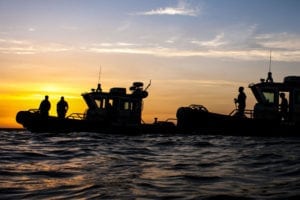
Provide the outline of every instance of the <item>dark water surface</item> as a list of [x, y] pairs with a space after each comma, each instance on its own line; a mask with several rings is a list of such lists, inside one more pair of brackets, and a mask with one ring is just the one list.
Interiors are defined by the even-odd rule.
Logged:
[[97, 134], [93, 133], [74, 133], [54, 135], [50, 134], [35, 134], [25, 131], [0, 131], [0, 199], [7, 199], [300, 199], [300, 138], [272, 138], [216, 136], [178, 135], [173, 136], [155, 135], [130, 136]]

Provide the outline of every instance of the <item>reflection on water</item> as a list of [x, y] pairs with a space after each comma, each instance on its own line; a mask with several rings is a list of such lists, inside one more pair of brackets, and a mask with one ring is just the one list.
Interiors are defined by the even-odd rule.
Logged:
[[300, 142], [298, 138], [267, 138], [182, 135], [169, 136], [157, 135], [127, 136], [118, 135], [112, 136], [93, 133], [47, 134], [33, 134], [29, 132], [10, 132], [0, 131], [0, 199], [81, 199], [136, 199], [178, 198], [183, 199], [297, 199], [300, 195]]

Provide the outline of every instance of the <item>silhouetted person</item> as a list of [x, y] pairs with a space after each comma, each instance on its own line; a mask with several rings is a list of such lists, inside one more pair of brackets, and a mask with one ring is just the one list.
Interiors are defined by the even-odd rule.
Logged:
[[271, 83], [273, 83], [272, 72], [268, 72], [268, 76], [267, 77], [266, 82]]
[[280, 93], [281, 102], [280, 105], [280, 111], [281, 117], [284, 119], [282, 120], [287, 120], [288, 114], [288, 101], [285, 96], [285, 93]]
[[68, 109], [68, 103], [65, 101], [63, 95], [60, 100], [57, 104], [57, 114], [59, 118], [65, 118], [66, 113]]
[[244, 116], [245, 109], [246, 105], [246, 96], [244, 92], [244, 87], [239, 87], [239, 92], [238, 97], [234, 99], [235, 103], [238, 103], [238, 111], [236, 115], [238, 116], [242, 116], [240, 117]]
[[48, 95], [46, 95], [44, 100], [40, 103], [39, 110], [42, 117], [46, 117], [45, 118], [49, 116], [49, 112], [51, 105], [48, 99], [49, 99]]
[[101, 84], [99, 82], [97, 86], [96, 92], [102, 92]]

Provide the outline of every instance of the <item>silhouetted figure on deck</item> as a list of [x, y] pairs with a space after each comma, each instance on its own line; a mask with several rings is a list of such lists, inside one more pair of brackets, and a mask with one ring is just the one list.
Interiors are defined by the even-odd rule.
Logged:
[[268, 72], [268, 75], [266, 81], [268, 83], [273, 83], [272, 72]]
[[280, 93], [281, 102], [280, 105], [280, 113], [283, 120], [287, 120], [288, 116], [288, 101], [285, 96], [285, 93]]
[[40, 103], [39, 110], [42, 117], [46, 117], [45, 118], [49, 116], [49, 112], [51, 105], [48, 99], [49, 99], [48, 95], [46, 95], [44, 100]]
[[237, 111], [236, 116], [240, 116], [242, 117], [246, 116], [244, 115], [246, 104], [246, 96], [244, 92], [244, 87], [239, 87], [239, 93], [238, 97], [233, 100], [235, 101], [233, 102], [238, 103], [238, 113]]
[[97, 86], [96, 92], [102, 92], [101, 84], [99, 82]]
[[65, 118], [66, 113], [68, 109], [68, 103], [65, 101], [63, 95], [60, 100], [57, 104], [57, 114], [59, 118]]

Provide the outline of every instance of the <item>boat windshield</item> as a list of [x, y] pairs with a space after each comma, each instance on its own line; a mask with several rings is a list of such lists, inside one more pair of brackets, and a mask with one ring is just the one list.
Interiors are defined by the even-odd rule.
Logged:
[[275, 103], [275, 93], [270, 91], [264, 91], [263, 94], [265, 98], [268, 103]]
[[95, 99], [95, 102], [97, 106], [97, 108], [104, 109], [108, 108], [108, 109], [112, 106], [113, 102], [113, 101], [112, 99], [108, 99], [107, 97], [107, 99], [103, 98], [104, 99]]

